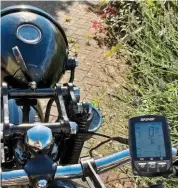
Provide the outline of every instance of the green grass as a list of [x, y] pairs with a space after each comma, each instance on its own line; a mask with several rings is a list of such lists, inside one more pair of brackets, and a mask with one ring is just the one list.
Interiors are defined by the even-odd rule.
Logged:
[[174, 145], [178, 140], [178, 98], [177, 94], [178, 90], [178, 30], [177, 26], [178, 20], [178, 16], [176, 12], [171, 7], [166, 9], [164, 5], [160, 2], [154, 9], [150, 7], [142, 5], [143, 22], [143, 29], [133, 37], [135, 42], [135, 46], [133, 47], [128, 46], [128, 52], [130, 52], [130, 60], [131, 64], [132, 72], [130, 76], [132, 83], [132, 93], [135, 97], [140, 98], [140, 102], [137, 106], [135, 114], [162, 114], [167, 116], [169, 120], [171, 129], [171, 134], [176, 135], [171, 137]]
[[[127, 45], [126, 49], [127, 49], [129, 55], [131, 67], [130, 81], [131, 83], [131, 91], [132, 97], [129, 104], [134, 104], [133, 112], [133, 116], [147, 114], [162, 114], [168, 117], [171, 133], [172, 145], [177, 144], [178, 140], [178, 95], [177, 97], [178, 89], [178, 27], [177, 29], [178, 17], [177, 12], [175, 12], [173, 8], [178, 7], [176, 3], [171, 7], [165, 7], [164, 2], [157, 2], [150, 5], [143, 2], [139, 4], [142, 15], [142, 24], [137, 26], [141, 30], [137, 33], [133, 35], [136, 25], [129, 25], [130, 30], [128, 33], [132, 37], [128, 39], [134, 41], [135, 45], [131, 46]], [[166, 178], [163, 181], [166, 187], [175, 187], [178, 185], [178, 181]], [[134, 15], [130, 23], [136, 23]], [[159, 178], [150, 180], [153, 182], [161, 179]], [[133, 99], [137, 99], [137, 102], [133, 103]]]
[[[107, 21], [107, 23], [112, 29], [113, 35], [115, 34], [115, 40], [118, 40], [119, 47], [114, 52], [116, 51], [121, 54], [120, 48], [125, 51], [130, 67], [130, 73], [128, 76], [128, 80], [127, 93], [122, 98], [122, 103], [120, 100], [116, 101], [109, 100], [108, 108], [110, 108], [112, 112], [114, 111], [121, 115], [120, 119], [123, 119], [124, 124], [121, 125], [121, 130], [127, 130], [127, 125], [124, 121], [132, 116], [148, 114], [162, 114], [168, 117], [171, 133], [172, 145], [177, 144], [178, 140], [178, 60], [178, 1], [148, 1], [141, 1], [131, 9], [128, 7], [132, 7], [131, 2], [117, 2], [118, 11], [120, 27], [125, 29], [124, 36], [121, 37], [120, 33], [114, 31], [112, 22]], [[141, 178], [136, 178], [137, 183], [141, 182], [140, 187], [144, 187], [142, 182], [154, 182], [158, 180], [162, 180], [167, 188], [178, 187], [178, 180], [171, 178], [167, 178], [163, 179], [159, 178], [155, 179]], [[112, 120], [113, 124], [120, 121], [115, 116]], [[112, 55], [115, 46], [107, 53]], [[120, 112], [124, 108], [124, 113]], [[125, 105], [122, 109], [121, 104]], [[121, 95], [117, 94], [121, 99]]]

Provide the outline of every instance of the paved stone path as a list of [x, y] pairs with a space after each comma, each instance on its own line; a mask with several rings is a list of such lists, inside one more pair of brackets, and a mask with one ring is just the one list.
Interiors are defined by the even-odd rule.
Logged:
[[[118, 60], [114, 58], [107, 58], [105, 59], [104, 55], [108, 50], [104, 47], [102, 48], [98, 46], [96, 41], [92, 38], [94, 31], [91, 26], [92, 26], [92, 21], [98, 21], [98, 16], [88, 9], [95, 7], [100, 1], [52, 1], [1, 1], [1, 8], [4, 8], [8, 6], [18, 5], [25, 4], [35, 6], [42, 9], [50, 14], [56, 18], [63, 28], [66, 33], [69, 43], [70, 55], [73, 56], [77, 54], [77, 57], [79, 64], [78, 68], [76, 69], [75, 78], [74, 84], [81, 89], [81, 101], [92, 101], [98, 94], [101, 98], [101, 94], [114, 84], [117, 82], [113, 82], [112, 75], [114, 72], [114, 77], [122, 83], [125, 80], [120, 76], [123, 68], [124, 72], [124, 67], [120, 66], [120, 72], [116, 75], [116, 66], [118, 69]], [[65, 83], [69, 78], [69, 73], [66, 73], [64, 77], [60, 82]], [[52, 112], [52, 116], [56, 117], [57, 113], [55, 105]], [[46, 99], [42, 103], [45, 110], [46, 103]], [[89, 46], [88, 44], [87, 34], [89, 37]]]
[[[93, 38], [94, 29], [92, 27], [92, 21], [98, 21], [98, 16], [90, 10], [89, 12], [89, 7], [93, 7], [99, 2], [95, 1], [88, 2], [78, 1], [80, 2], [75, 2], [69, 6], [67, 10], [63, 10], [57, 11], [55, 16], [59, 22], [62, 26], [67, 36], [69, 43], [70, 56], [75, 56], [77, 53], [76, 57], [79, 63], [79, 64], [76, 70], [74, 84], [81, 89], [81, 101], [91, 101], [98, 96], [102, 97], [102, 93], [106, 91], [106, 89], [117, 83], [115, 81], [113, 85], [112, 73], [117, 80], [122, 80], [119, 84], [125, 81], [120, 75], [116, 75], [116, 66], [118, 69], [118, 60], [114, 58], [105, 58], [105, 53], [109, 50], [104, 47], [103, 48], [99, 47], [97, 43]], [[63, 83], [67, 82], [69, 78], [69, 73], [66, 73], [64, 77], [61, 81]], [[51, 115], [55, 118], [57, 113], [56, 106], [54, 105]], [[122, 71], [122, 65], [120, 68], [120, 72], [124, 71], [124, 66]], [[91, 37], [89, 40], [87, 38], [87, 34]], [[90, 46], [88, 45], [88, 41], [89, 41]]]
[[[92, 37], [94, 31], [91, 27], [93, 21], [98, 21], [98, 16], [92, 12], [87, 9], [98, 3], [95, 1], [90, 4], [80, 1], [82, 2], [75, 2], [71, 7], [68, 12], [64, 11], [60, 11], [57, 13], [58, 19], [65, 31], [67, 35], [69, 43], [70, 49], [70, 55], [73, 56], [75, 55], [75, 46], [77, 45], [77, 58], [79, 62], [79, 65], [76, 71], [75, 78], [75, 82], [74, 82], [77, 86], [81, 88], [81, 100], [90, 100], [96, 95], [100, 92], [101, 87], [110, 85], [114, 81], [108, 76], [106, 76], [104, 70], [111, 72], [115, 71], [114, 67], [119, 61], [113, 58], [107, 58], [106, 60], [104, 56], [107, 51], [107, 48], [102, 48], [98, 46], [96, 41]], [[91, 39], [89, 41], [90, 45], [86, 45], [88, 41], [86, 35], [90, 35]], [[66, 18], [72, 19], [68, 22], [66, 22]], [[71, 40], [74, 43], [70, 43]]]

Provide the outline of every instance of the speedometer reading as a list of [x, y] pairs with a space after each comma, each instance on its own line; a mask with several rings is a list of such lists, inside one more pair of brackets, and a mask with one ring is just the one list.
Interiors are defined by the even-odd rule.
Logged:
[[137, 157], [165, 157], [166, 153], [165, 152], [165, 145], [164, 140], [162, 127], [162, 123], [160, 122], [151, 122], [147, 123], [137, 123], [135, 124], [136, 142], [137, 153]]

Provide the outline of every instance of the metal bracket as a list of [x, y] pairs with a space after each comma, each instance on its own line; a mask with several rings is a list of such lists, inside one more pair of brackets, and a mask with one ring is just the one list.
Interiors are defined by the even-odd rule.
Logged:
[[68, 58], [66, 65], [66, 70], [74, 70], [78, 65], [78, 63], [77, 59], [73, 58], [75, 57], [72, 57]]
[[68, 83], [68, 87], [70, 95], [72, 101], [72, 105], [73, 107], [74, 113], [77, 113], [78, 112], [78, 108], [77, 101], [74, 91], [74, 87], [73, 83]]
[[2, 85], [2, 95], [3, 109], [3, 120], [2, 120], [4, 124], [4, 127], [1, 127], [2, 132], [6, 126], [9, 126], [9, 122], [10, 124], [9, 119], [9, 114], [8, 99], [8, 88], [7, 84], [3, 82]]
[[105, 186], [102, 181], [100, 177], [97, 173], [97, 170], [96, 165], [94, 159], [90, 158], [86, 157], [88, 158], [85, 158], [81, 159], [80, 163], [81, 163], [83, 171], [83, 180], [87, 181], [88, 184], [90, 188], [105, 188]]
[[57, 106], [58, 112], [62, 117], [63, 121], [67, 124], [69, 124], [69, 120], [67, 115], [65, 106], [63, 97], [62, 92], [61, 86], [60, 84], [56, 84], [56, 99], [55, 99]]
[[[3, 114], [2, 118], [3, 116], [2, 122], [3, 122], [0, 127], [0, 139], [3, 139], [5, 128], [9, 127], [10, 122], [9, 119], [9, 113], [8, 98], [8, 86], [4, 81], [2, 84], [2, 101], [3, 105], [2, 103], [3, 109]], [[1, 148], [0, 147], [1, 153], [1, 162], [4, 162], [5, 161], [4, 150], [4, 145], [2, 142], [0, 146]]]

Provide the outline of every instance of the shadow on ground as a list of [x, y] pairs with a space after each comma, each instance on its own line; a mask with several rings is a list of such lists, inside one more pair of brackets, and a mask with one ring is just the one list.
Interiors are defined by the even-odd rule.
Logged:
[[75, 4], [76, 4], [76, 10], [77, 8], [77, 4], [85, 4], [89, 6], [94, 7], [97, 3], [97, 1], [1, 1], [1, 9], [11, 6], [18, 5], [29, 5], [34, 6], [43, 10], [55, 17], [58, 15], [56, 15], [58, 11], [66, 11], [64, 12], [69, 13], [71, 7]]

